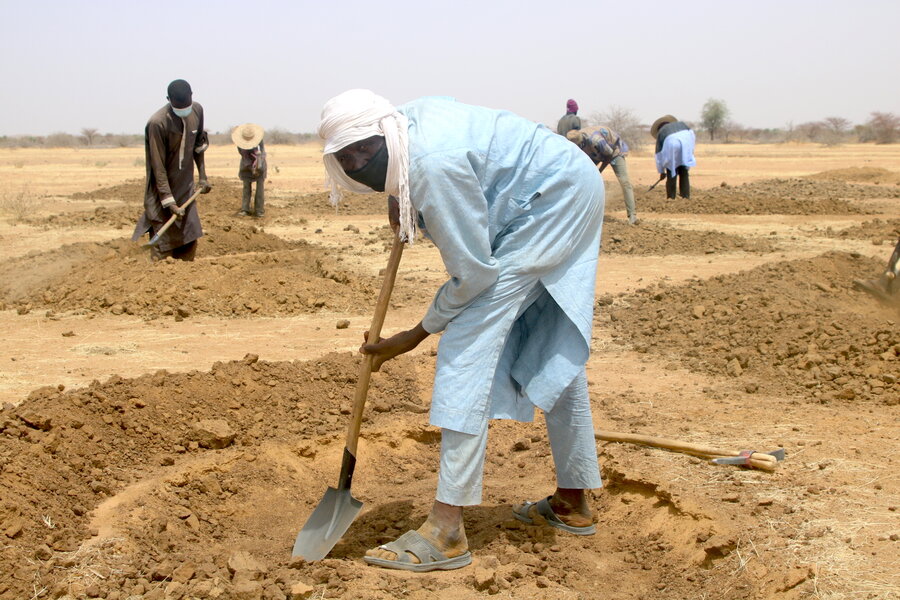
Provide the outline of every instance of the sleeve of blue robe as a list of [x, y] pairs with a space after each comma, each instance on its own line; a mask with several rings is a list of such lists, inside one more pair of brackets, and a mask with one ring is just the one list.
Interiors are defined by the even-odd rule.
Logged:
[[410, 180], [418, 182], [416, 196], [422, 199], [418, 208], [429, 235], [439, 249], [450, 278], [438, 291], [423, 321], [423, 327], [430, 333], [442, 332], [449, 322], [498, 279], [500, 268], [498, 262], [492, 255], [487, 201], [471, 163], [462, 154], [440, 153], [424, 157], [411, 166]]

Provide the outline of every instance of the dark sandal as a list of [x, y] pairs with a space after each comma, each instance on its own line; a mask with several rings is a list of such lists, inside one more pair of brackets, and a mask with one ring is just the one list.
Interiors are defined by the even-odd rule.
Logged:
[[513, 514], [515, 518], [527, 524], [533, 525], [534, 521], [529, 515], [531, 507], [535, 507], [538, 514], [544, 518], [549, 526], [577, 535], [592, 535], [596, 533], [596, 526], [592, 524], [588, 526], [578, 527], [565, 524], [555, 513], [549, 503], [550, 496], [537, 502], [524, 502], [522, 506], [513, 509]]

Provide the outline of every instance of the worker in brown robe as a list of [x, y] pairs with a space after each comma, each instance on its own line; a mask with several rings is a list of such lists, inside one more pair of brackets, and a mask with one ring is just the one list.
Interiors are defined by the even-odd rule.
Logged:
[[192, 101], [192, 91], [188, 82], [178, 79], [170, 83], [167, 90], [167, 103], [150, 117], [145, 128], [145, 150], [146, 180], [144, 202], [144, 211], [137, 224], [132, 239], [136, 241], [147, 232], [152, 237], [173, 214], [178, 216], [177, 221], [163, 233], [157, 244], [151, 247], [151, 259], [159, 260], [169, 257], [189, 261], [193, 260], [196, 252], [196, 242], [203, 234], [196, 202], [182, 207], [194, 193], [194, 164], [196, 164], [199, 176], [198, 188], [203, 195], [211, 190], [205, 171], [204, 152], [208, 146], [208, 138], [204, 131], [204, 117], [202, 105]]

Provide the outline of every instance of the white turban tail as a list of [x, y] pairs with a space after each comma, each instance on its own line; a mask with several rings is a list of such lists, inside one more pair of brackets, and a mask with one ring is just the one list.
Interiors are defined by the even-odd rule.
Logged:
[[400, 210], [400, 239], [412, 244], [417, 230], [417, 213], [410, 201], [409, 182], [408, 120], [387, 100], [367, 89], [352, 89], [332, 98], [324, 104], [317, 134], [325, 141], [324, 152], [324, 163], [328, 176], [327, 184], [331, 189], [330, 199], [335, 206], [341, 198], [341, 187], [360, 193], [371, 193], [370, 188], [348, 177], [333, 154], [350, 144], [377, 135], [384, 136], [388, 154], [388, 166], [384, 191], [398, 199]]

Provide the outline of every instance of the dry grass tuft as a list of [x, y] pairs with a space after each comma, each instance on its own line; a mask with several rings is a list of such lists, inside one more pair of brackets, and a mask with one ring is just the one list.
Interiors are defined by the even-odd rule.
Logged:
[[21, 221], [38, 207], [40, 203], [37, 198], [32, 196], [26, 188], [17, 192], [0, 195], [0, 214], [5, 215], [11, 222], [16, 223]]

